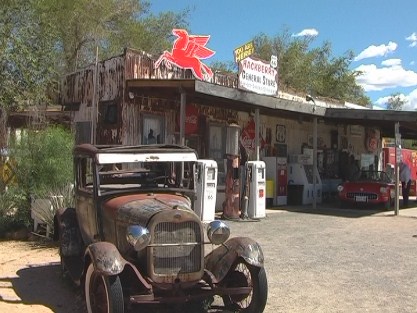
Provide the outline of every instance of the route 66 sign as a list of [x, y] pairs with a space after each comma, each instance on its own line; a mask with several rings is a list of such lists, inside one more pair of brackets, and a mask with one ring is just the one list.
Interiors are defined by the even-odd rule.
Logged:
[[277, 56], [273, 55], [271, 55], [270, 66], [273, 68], [277, 68], [278, 64]]
[[276, 127], [276, 141], [280, 143], [285, 143], [286, 139], [286, 129], [285, 125], [281, 125], [277, 124]]

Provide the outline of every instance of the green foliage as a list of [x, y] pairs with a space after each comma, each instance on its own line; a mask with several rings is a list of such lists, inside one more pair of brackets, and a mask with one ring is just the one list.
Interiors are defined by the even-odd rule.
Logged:
[[387, 109], [392, 110], [402, 110], [405, 104], [406, 104], [406, 100], [403, 95], [402, 95], [399, 93], [393, 93], [389, 98], [387, 102]]
[[215, 61], [210, 64], [210, 68], [214, 71], [212, 72], [218, 72], [231, 74], [235, 74], [238, 70], [236, 63], [233, 61], [225, 62]]
[[11, 143], [10, 148], [10, 158], [14, 160], [16, 164], [16, 173], [17, 185], [28, 195], [41, 193], [56, 187], [64, 186], [71, 182], [73, 178], [72, 152], [73, 146], [73, 136], [69, 131], [59, 127], [50, 127], [39, 131], [29, 130], [21, 134], [21, 137]]
[[50, 92], [46, 92], [53, 84], [55, 77], [55, 67], [54, 65], [55, 55], [51, 33], [49, 31], [50, 25], [41, 21], [34, 8], [36, 0], [5, 0], [0, 7], [0, 102], [2, 109], [7, 112], [14, 111], [27, 106], [48, 102]]
[[[61, 195], [60, 204], [67, 206], [73, 206], [73, 201], [71, 184], [73, 181], [73, 162], [72, 158], [73, 142], [73, 136], [69, 131], [59, 127], [50, 127], [39, 131], [29, 130], [21, 134], [19, 138], [15, 138], [10, 144], [9, 149], [9, 158], [13, 161], [15, 169], [16, 184], [10, 187], [7, 191], [2, 193], [0, 197], [0, 234], [12, 229], [15, 229], [21, 226], [29, 226], [32, 222], [30, 214], [31, 198], [49, 198], [53, 195]], [[51, 223], [51, 217], [49, 214], [46, 220]], [[55, 204], [54, 209], [59, 208]]]
[[340, 57], [333, 57], [330, 42], [324, 42], [321, 47], [311, 48], [314, 38], [312, 37], [293, 37], [286, 28], [281, 34], [273, 38], [271, 38], [264, 34], [260, 34], [254, 38], [257, 55], [262, 59], [269, 60], [272, 55], [276, 55], [278, 59], [278, 63], [280, 86], [289, 88], [317, 96], [332, 98], [364, 105], [370, 104], [370, 99], [366, 96], [362, 87], [356, 84], [355, 78], [357, 74], [349, 69], [353, 55], [351, 51]]
[[30, 214], [27, 208], [29, 204], [28, 200], [24, 194], [22, 194], [21, 190], [13, 187], [8, 192], [4, 192], [0, 193], [0, 237], [4, 236], [6, 232], [17, 229], [23, 226], [27, 228], [30, 224]]
[[62, 74], [70, 72], [94, 62], [96, 57], [97, 46], [100, 59], [105, 59], [121, 53], [125, 47], [140, 49], [150, 53], [159, 52], [170, 46], [171, 32], [174, 27], [187, 27], [188, 10], [178, 13], [166, 12], [156, 16], [149, 13], [150, 1], [132, 0], [75, 0], [71, 1], [53, 0], [37, 0], [36, 11], [41, 20], [53, 25], [56, 50], [62, 63], [60, 69]]

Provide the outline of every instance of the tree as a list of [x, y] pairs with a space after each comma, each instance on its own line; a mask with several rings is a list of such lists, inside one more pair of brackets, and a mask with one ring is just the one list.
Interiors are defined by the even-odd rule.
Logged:
[[402, 110], [407, 101], [406, 100], [402, 94], [398, 93], [395, 93], [391, 95], [387, 101], [387, 109], [392, 110], [398, 110], [396, 111]]
[[70, 199], [70, 194], [62, 194], [73, 181], [73, 168], [72, 151], [74, 144], [74, 135], [69, 131], [60, 127], [49, 127], [39, 131], [29, 130], [21, 132], [21, 135], [12, 139], [9, 145], [9, 157], [13, 165], [14, 179], [14, 183], [9, 185], [8, 192], [0, 193], [0, 234], [6, 229], [24, 225], [27, 226], [31, 224], [30, 211], [30, 196], [43, 198], [56, 192]]
[[6, 126], [8, 114], [33, 105], [48, 103], [51, 87], [56, 76], [54, 60], [56, 60], [52, 37], [49, 31], [51, 25], [40, 20], [34, 9], [37, 0], [5, 0], [0, 7], [0, 115], [0, 147], [6, 147]]
[[63, 62], [60, 69], [61, 73], [71, 72], [94, 62], [96, 55], [96, 48], [99, 48], [100, 59], [108, 58], [121, 53], [125, 47], [140, 49], [150, 53], [160, 52], [170, 46], [171, 31], [174, 27], [187, 27], [188, 10], [179, 13], [167, 12], [162, 13], [157, 16], [149, 13], [150, 2], [139, 0], [75, 0], [71, 1], [53, 0], [39, 0], [36, 9], [40, 18], [49, 21], [54, 26], [55, 46]]
[[186, 27], [189, 9], [179, 13], [166, 12], [155, 16], [149, 13], [149, 2], [138, 0], [75, 0], [71, 1], [57, 0], [3, 0], [0, 9], [0, 149], [6, 145], [6, 126], [9, 113], [31, 106], [35, 108], [54, 102], [59, 77], [95, 61], [96, 47], [99, 47], [101, 60], [122, 52], [125, 47], [141, 49], [151, 53], [159, 52], [170, 46], [172, 37], [172, 27]]
[[304, 37], [293, 37], [286, 28], [281, 34], [271, 38], [264, 34], [260, 34], [255, 36], [254, 40], [256, 48], [256, 52], [261, 59], [269, 60], [271, 55], [276, 55], [278, 59], [278, 63], [280, 86], [319, 96], [342, 100], [356, 103], [364, 106], [370, 104], [370, 99], [366, 96], [362, 87], [356, 84], [355, 78], [358, 73], [350, 70], [349, 67], [353, 58], [353, 53], [349, 50], [344, 56], [338, 57], [332, 57], [332, 50], [330, 42], [324, 42], [322, 46], [312, 49], [310, 47], [315, 38], [310, 36]]

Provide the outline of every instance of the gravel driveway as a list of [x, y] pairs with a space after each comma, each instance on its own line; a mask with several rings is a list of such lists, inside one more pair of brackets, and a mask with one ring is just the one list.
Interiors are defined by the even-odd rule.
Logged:
[[[417, 277], [416, 273], [417, 263], [416, 249], [417, 241], [417, 218], [371, 211], [345, 210], [330, 208], [313, 210], [309, 207], [274, 210], [268, 210], [266, 218], [258, 221], [230, 222], [233, 236], [242, 235], [252, 237], [260, 242], [264, 250], [269, 287], [269, 298], [265, 312], [332, 312], [390, 312], [417, 312]], [[40, 313], [47, 312], [58, 312], [62, 313], [83, 311], [83, 301], [80, 293], [60, 277], [59, 259], [56, 247], [25, 242], [8, 241], [0, 243], [0, 311], [9, 313], [26, 312]]]

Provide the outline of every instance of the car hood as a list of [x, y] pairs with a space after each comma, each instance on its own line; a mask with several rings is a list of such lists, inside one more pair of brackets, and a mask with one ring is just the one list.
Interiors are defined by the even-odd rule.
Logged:
[[120, 222], [130, 224], [140, 224], [146, 226], [147, 222], [157, 213], [166, 210], [170, 210], [180, 208], [188, 211], [192, 211], [191, 202], [188, 198], [182, 196], [169, 194], [141, 194], [137, 195], [128, 195], [110, 199], [103, 204], [104, 214]]
[[368, 191], [373, 190], [379, 190], [380, 187], [388, 187], [392, 185], [390, 184], [381, 182], [369, 181], [360, 181], [356, 182], [345, 182], [343, 185], [345, 190], [357, 190], [362, 188], [363, 189]]

